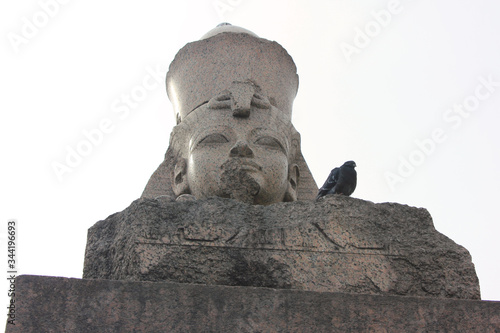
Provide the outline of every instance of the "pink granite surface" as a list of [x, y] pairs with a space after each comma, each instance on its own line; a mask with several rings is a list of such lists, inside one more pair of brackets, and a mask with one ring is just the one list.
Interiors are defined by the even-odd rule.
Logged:
[[430, 298], [333, 293], [246, 287], [211, 286], [188, 284], [75, 279], [37, 276], [20, 276], [17, 280], [16, 291], [16, 325], [7, 324], [7, 332], [37, 333], [42, 332], [299, 332], [500, 332], [500, 302]]

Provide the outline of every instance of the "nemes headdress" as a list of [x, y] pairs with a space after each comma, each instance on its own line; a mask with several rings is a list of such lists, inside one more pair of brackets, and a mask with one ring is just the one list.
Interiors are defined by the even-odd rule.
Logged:
[[296, 66], [287, 51], [278, 43], [258, 37], [250, 31], [230, 25], [224, 24], [217, 27], [205, 35], [199, 40], [185, 45], [177, 54], [171, 64], [166, 78], [167, 92], [175, 111], [178, 124], [194, 110], [222, 92], [235, 87], [234, 82], [250, 82], [259, 89], [260, 94], [266, 97], [272, 105], [284, 113], [286, 119], [291, 122], [292, 105], [298, 89], [298, 78]]

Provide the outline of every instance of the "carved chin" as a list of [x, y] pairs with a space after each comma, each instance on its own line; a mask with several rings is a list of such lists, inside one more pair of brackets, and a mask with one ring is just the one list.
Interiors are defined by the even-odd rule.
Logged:
[[220, 187], [222, 192], [222, 196], [230, 198], [253, 205], [255, 200], [260, 191], [261, 187], [257, 180], [252, 176], [253, 172], [247, 168], [237, 161], [230, 160], [224, 163], [221, 168], [223, 169], [220, 179]]

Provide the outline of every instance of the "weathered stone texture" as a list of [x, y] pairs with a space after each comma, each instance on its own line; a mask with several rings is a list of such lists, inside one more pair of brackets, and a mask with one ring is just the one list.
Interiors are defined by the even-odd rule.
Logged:
[[187, 284], [74, 279], [34, 276], [19, 276], [16, 283], [16, 326], [7, 324], [6, 333], [73, 332], [233, 332], [482, 332], [500, 332], [500, 302], [430, 298], [311, 292], [305, 291], [244, 287], [210, 286]]
[[443, 297], [448, 298], [480, 299], [479, 283], [468, 251], [437, 231], [433, 226], [432, 219], [426, 210], [393, 203], [378, 204], [334, 194], [318, 201], [302, 201], [261, 206], [249, 205], [229, 199], [216, 198], [194, 201], [174, 202], [168, 197], [154, 199], [138, 199], [125, 210], [97, 223], [89, 229], [83, 278], [146, 281], [164, 281], [216, 285], [249, 286], [336, 292]]

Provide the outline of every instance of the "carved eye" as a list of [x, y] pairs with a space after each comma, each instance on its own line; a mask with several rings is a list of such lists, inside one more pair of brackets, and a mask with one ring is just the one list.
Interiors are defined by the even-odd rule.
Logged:
[[198, 144], [200, 145], [209, 144], [221, 144], [229, 142], [229, 141], [224, 135], [216, 133], [212, 134], [210, 134], [205, 137], [201, 140], [200, 140]]
[[259, 138], [255, 141], [255, 144], [267, 147], [269, 148], [282, 150], [284, 153], [284, 149], [280, 142], [276, 139], [272, 137], [268, 136], [264, 136]]

